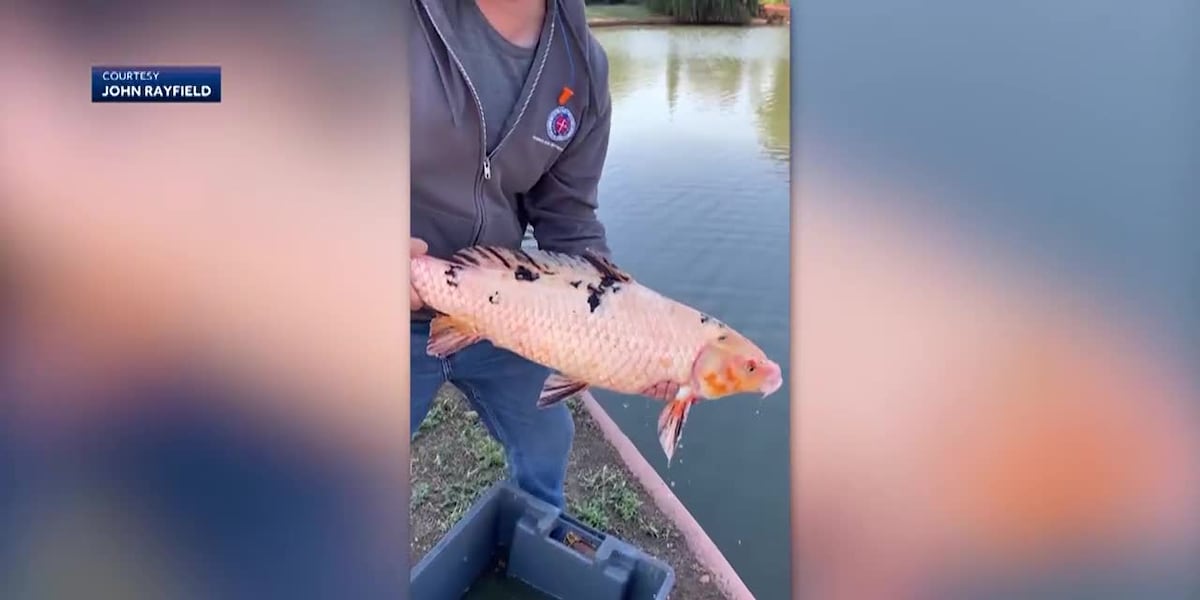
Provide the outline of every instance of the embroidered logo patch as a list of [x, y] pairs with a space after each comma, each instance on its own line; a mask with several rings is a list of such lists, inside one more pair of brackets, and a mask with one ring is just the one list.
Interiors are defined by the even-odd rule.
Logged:
[[570, 109], [565, 106], [559, 106], [550, 112], [546, 125], [548, 137], [552, 140], [560, 143], [569, 139], [575, 132], [577, 124], [575, 118]]

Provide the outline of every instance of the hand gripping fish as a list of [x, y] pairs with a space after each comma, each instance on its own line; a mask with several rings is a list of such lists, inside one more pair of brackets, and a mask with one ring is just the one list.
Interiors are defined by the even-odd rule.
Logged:
[[[641, 285], [598, 253], [586, 252], [580, 256], [542, 251], [476, 246], [459, 251], [449, 261], [421, 255], [411, 262], [411, 282], [427, 306], [436, 311], [426, 352], [443, 358], [483, 339], [556, 371], [547, 379], [537, 405], [545, 409], [592, 386], [628, 394], [644, 395], [668, 402], [658, 418], [659, 441], [670, 463], [692, 404], [745, 392], [760, 392], [764, 398], [782, 385], [781, 370], [756, 345], [720, 321]], [[672, 397], [663, 392], [678, 389]]]

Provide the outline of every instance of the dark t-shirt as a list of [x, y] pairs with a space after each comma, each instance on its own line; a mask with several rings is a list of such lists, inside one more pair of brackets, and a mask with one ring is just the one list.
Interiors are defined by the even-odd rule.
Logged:
[[517, 103], [536, 53], [536, 48], [525, 48], [512, 44], [493, 28], [474, 0], [454, 0], [447, 5], [448, 18], [459, 42], [460, 50], [456, 52], [481, 103], [485, 119], [488, 152], [492, 151], [499, 142], [511, 115], [520, 109]]

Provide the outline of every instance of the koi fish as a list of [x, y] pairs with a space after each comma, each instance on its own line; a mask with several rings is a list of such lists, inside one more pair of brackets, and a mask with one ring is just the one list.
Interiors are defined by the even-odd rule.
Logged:
[[603, 256], [590, 251], [577, 255], [541, 251], [479, 246], [462, 249], [447, 261], [427, 255], [412, 258], [411, 282], [427, 306], [435, 311], [426, 353], [444, 358], [483, 339], [552, 370], [537, 401], [543, 409], [592, 387], [666, 401], [658, 420], [658, 438], [670, 464], [692, 404], [742, 393], [759, 392], [765, 398], [782, 386], [781, 369], [755, 344], [719, 320], [643, 286]]

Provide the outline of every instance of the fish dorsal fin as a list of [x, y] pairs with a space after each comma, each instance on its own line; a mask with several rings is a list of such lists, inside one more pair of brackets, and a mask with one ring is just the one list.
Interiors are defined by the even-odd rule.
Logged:
[[632, 282], [633, 278], [614, 264], [606, 257], [589, 249], [583, 253], [583, 258], [591, 264], [602, 276], [613, 279], [618, 282], [627, 283]]
[[450, 258], [451, 262], [467, 266], [509, 270], [531, 281], [542, 275], [553, 276], [565, 273], [591, 273], [598, 277], [624, 283], [633, 282], [632, 277], [617, 267], [605, 257], [589, 249], [580, 255], [562, 253], [543, 250], [519, 249], [491, 246], [473, 246], [458, 251]]

